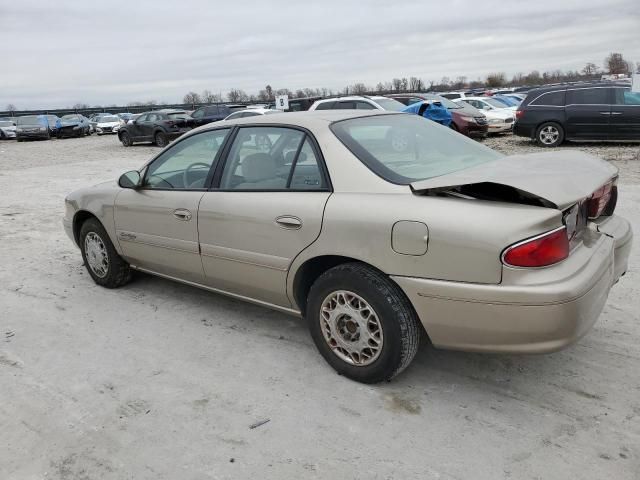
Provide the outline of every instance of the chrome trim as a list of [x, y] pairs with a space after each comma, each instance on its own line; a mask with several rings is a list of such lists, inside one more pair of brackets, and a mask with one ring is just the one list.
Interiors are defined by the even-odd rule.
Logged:
[[548, 265], [537, 267], [524, 267], [512, 265], [506, 262], [504, 258], [507, 253], [515, 248], [527, 243], [544, 237], [552, 234], [560, 230], [566, 230], [566, 224], [556, 228], [538, 235], [522, 240], [505, 248], [502, 253], [500, 258], [503, 265], [515, 269], [524, 269], [528, 270], [545, 268], [562, 263], [566, 258], [558, 262]]
[[260, 300], [208, 286], [203, 284], [186, 280], [157, 272], [131, 264], [130, 267], [136, 270], [170, 280], [223, 295], [239, 300], [244, 301], [260, 306], [268, 308], [299, 317], [303, 317], [300, 311], [295, 309], [281, 306]]

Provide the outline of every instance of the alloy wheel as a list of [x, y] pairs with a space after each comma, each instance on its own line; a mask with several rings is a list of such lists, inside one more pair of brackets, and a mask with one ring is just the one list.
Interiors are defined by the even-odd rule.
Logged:
[[556, 126], [551, 125], [547, 125], [547, 126], [541, 129], [539, 135], [540, 142], [546, 145], [551, 145], [558, 141], [559, 136], [560, 138], [560, 133]]
[[379, 356], [382, 351], [383, 343], [383, 334], [382, 325], [376, 313], [366, 300], [354, 293], [344, 290], [338, 290], [329, 294], [322, 303], [319, 316], [321, 330], [325, 340], [333, 353], [339, 358], [345, 362], [355, 366], [367, 366], [374, 362]]

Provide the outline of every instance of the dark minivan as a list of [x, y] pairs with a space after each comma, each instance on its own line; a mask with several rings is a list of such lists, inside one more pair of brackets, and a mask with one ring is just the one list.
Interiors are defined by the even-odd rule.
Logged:
[[581, 141], [640, 141], [640, 92], [631, 92], [631, 88], [628, 84], [595, 83], [589, 84], [558, 85], [531, 90], [516, 112], [515, 134], [534, 139], [543, 147], [554, 147], [560, 145], [564, 140]]

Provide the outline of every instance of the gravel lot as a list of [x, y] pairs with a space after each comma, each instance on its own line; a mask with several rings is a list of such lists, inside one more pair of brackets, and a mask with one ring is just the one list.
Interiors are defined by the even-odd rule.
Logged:
[[[564, 352], [541, 356], [500, 356], [438, 351], [424, 344], [412, 366], [392, 383], [374, 386], [359, 385], [336, 375], [316, 351], [303, 322], [284, 315], [143, 274], [127, 287], [113, 291], [95, 286], [82, 265], [80, 254], [64, 234], [61, 224], [64, 196], [73, 189], [113, 178], [147, 160], [157, 149], [146, 145], [123, 149], [115, 137], [95, 137], [27, 143], [0, 142], [0, 479], [177, 479], [184, 480], [252, 478], [483, 479], [640, 479], [640, 253], [634, 248], [629, 273], [612, 291], [602, 317], [588, 336]], [[636, 145], [581, 144], [564, 147], [585, 149], [613, 162], [621, 169], [621, 198], [618, 209], [640, 233], [640, 148]], [[507, 153], [540, 151], [525, 139], [506, 136], [488, 139], [485, 144]], [[268, 423], [251, 430], [251, 425], [268, 419]]]

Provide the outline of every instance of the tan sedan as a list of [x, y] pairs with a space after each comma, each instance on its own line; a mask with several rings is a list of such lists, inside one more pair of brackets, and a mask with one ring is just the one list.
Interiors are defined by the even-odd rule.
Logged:
[[488, 352], [548, 352], [564, 347], [586, 333], [600, 315], [612, 285], [625, 273], [633, 236], [628, 222], [615, 215], [617, 170], [605, 161], [579, 152], [556, 152], [506, 157], [433, 122], [409, 114], [344, 111], [319, 111], [257, 117], [209, 125], [196, 129], [167, 147], [138, 171], [127, 172], [115, 181], [76, 191], [67, 197], [64, 226], [79, 248], [93, 281], [110, 289], [127, 283], [136, 269], [304, 317], [320, 353], [340, 373], [363, 383], [391, 379], [409, 365], [416, 353], [422, 331], [436, 347]]

